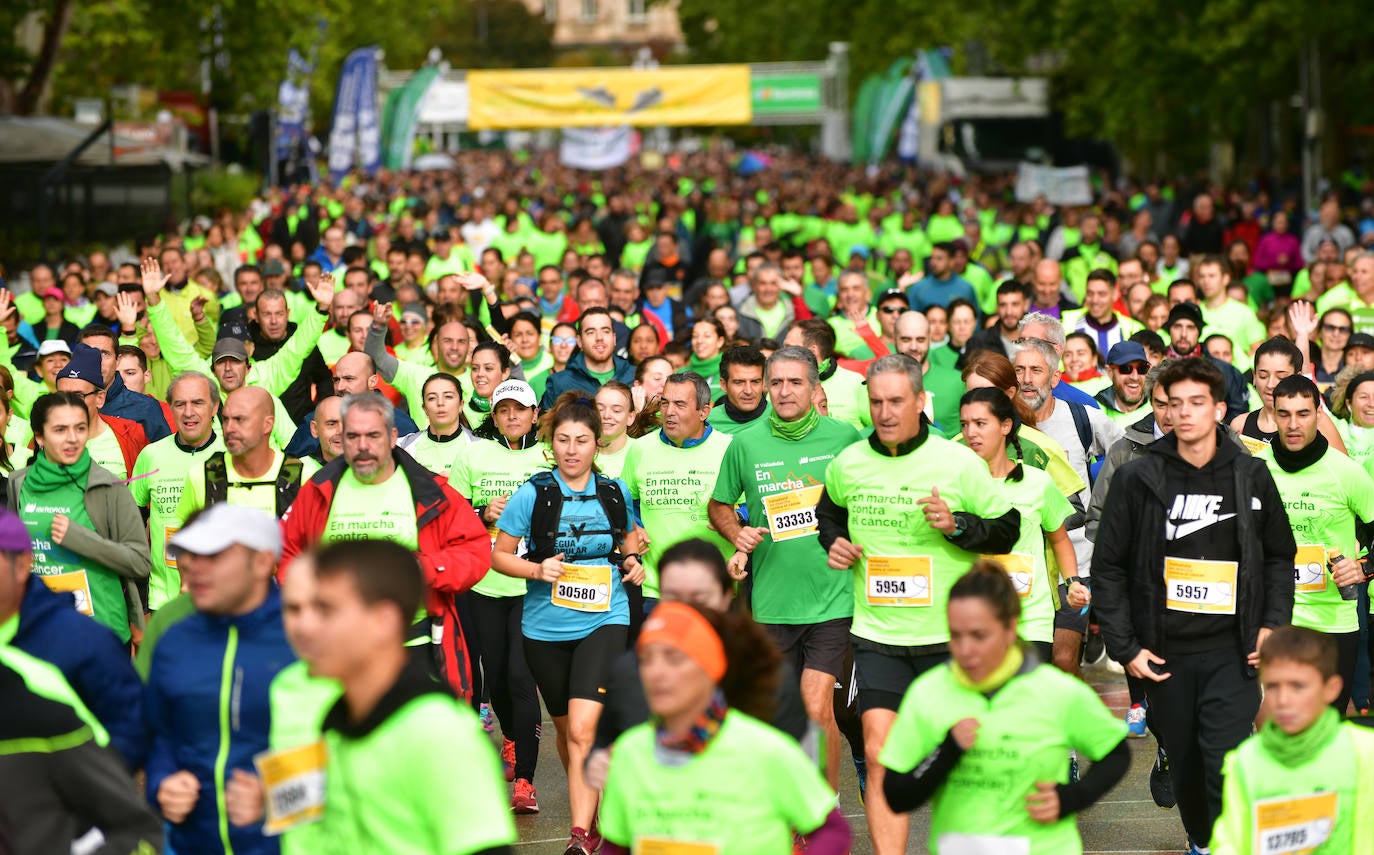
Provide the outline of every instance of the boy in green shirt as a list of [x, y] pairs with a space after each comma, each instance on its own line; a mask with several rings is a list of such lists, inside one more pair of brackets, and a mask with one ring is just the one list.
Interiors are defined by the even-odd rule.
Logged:
[[1224, 766], [1223, 806], [1210, 842], [1215, 855], [1298, 852], [1316, 855], [1374, 851], [1374, 813], [1358, 808], [1374, 795], [1374, 732], [1341, 720], [1330, 704], [1341, 692], [1343, 682], [1337, 672], [1337, 647], [1330, 637], [1309, 629], [1287, 626], [1274, 629], [1258, 653], [1267, 719], [1260, 730], [1227, 755]]

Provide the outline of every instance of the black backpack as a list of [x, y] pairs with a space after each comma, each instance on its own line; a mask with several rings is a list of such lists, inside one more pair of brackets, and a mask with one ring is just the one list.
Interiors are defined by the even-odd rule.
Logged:
[[[275, 481], [241, 482], [240, 486], [252, 487], [275, 484], [275, 507], [277, 518], [282, 517], [295, 499], [301, 485], [303, 470], [303, 464], [299, 459], [288, 457], [282, 463]], [[206, 507], [227, 500], [227, 492], [229, 485], [224, 451], [218, 451], [207, 458], [204, 464], [205, 483], [206, 487], [205, 503]]]
[[620, 488], [614, 480], [595, 473], [595, 499], [599, 501], [611, 527], [607, 530], [588, 529], [575, 526], [567, 531], [560, 531], [561, 513], [564, 501], [589, 501], [593, 496], [566, 496], [550, 471], [544, 470], [531, 475], [530, 482], [537, 490], [530, 522], [530, 533], [526, 539], [528, 548], [526, 558], [537, 563], [556, 554], [556, 541], [559, 536], [572, 536], [611, 535], [613, 548], [602, 556], [583, 556], [594, 558], [610, 558], [623, 542], [629, 525], [629, 511]]

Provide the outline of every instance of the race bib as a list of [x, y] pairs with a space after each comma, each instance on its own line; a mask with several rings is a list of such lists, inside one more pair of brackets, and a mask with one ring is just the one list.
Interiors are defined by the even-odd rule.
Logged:
[[1241, 435], [1239, 438], [1244, 446], [1249, 450], [1252, 455], [1258, 454], [1270, 447], [1269, 443], [1249, 436]]
[[164, 562], [165, 566], [171, 569], [178, 569], [178, 565], [177, 560], [174, 556], [174, 552], [170, 546], [170, 541], [177, 531], [179, 531], [179, 526], [166, 526], [164, 532]]
[[637, 855], [720, 855], [721, 850], [718, 845], [710, 843], [676, 841], [659, 838], [637, 838], [632, 850]]
[[818, 485], [764, 497], [762, 502], [771, 536], [775, 543], [798, 538], [816, 535], [818, 531], [816, 509], [823, 487]]
[[288, 749], [260, 753], [254, 757], [254, 764], [258, 772], [264, 793], [266, 810], [263, 833], [267, 835], [276, 835], [301, 825], [317, 821], [323, 816], [325, 804], [325, 772], [327, 761], [327, 750], [323, 739], [313, 743]]
[[1024, 600], [1028, 598], [1032, 591], [1035, 572], [1035, 565], [1034, 560], [1031, 556], [1023, 554], [1005, 554], [1001, 555], [984, 555], [983, 558], [999, 562], [1003, 566], [1020, 598]]
[[1167, 608], [1177, 611], [1203, 614], [1236, 615], [1235, 593], [1238, 565], [1232, 561], [1215, 561], [1166, 557], [1164, 564]]
[[1325, 568], [1328, 553], [1323, 545], [1299, 545], [1295, 555], [1295, 568], [1294, 572], [1295, 590], [1299, 592], [1320, 592], [1325, 590], [1327, 582]]
[[94, 616], [93, 606], [87, 573], [84, 569], [55, 575], [45, 575], [39, 577], [53, 592], [69, 592], [74, 594], [76, 609], [87, 616]]
[[1303, 797], [1266, 799], [1256, 803], [1254, 819], [1256, 855], [1280, 855], [1309, 853], [1329, 840], [1337, 816], [1338, 795], [1335, 791]]
[[556, 606], [583, 612], [606, 612], [610, 610], [612, 566], [608, 565], [583, 565], [562, 563], [564, 573], [552, 584], [551, 603]]
[[931, 578], [931, 558], [927, 556], [869, 556], [866, 560], [865, 580], [868, 605], [887, 607], [927, 607], [932, 605]]
[[941, 855], [1030, 855], [1030, 842], [1028, 837], [966, 834], [962, 833], [949, 833], [939, 836], [938, 849]]

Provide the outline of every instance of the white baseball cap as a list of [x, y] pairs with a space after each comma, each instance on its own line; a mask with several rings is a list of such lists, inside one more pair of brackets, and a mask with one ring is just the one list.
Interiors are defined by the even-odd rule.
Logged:
[[59, 339], [45, 340], [39, 347], [38, 354], [40, 358], [57, 353], [64, 353], [70, 356], [72, 352], [71, 348], [66, 341]]
[[530, 384], [521, 380], [508, 380], [503, 382], [493, 391], [490, 401], [493, 410], [502, 400], [512, 400], [525, 407], [533, 407], [537, 405], [537, 398]]
[[266, 512], [258, 509], [221, 502], [208, 507], [188, 525], [175, 533], [168, 542], [169, 548], [175, 552], [187, 552], [197, 555], [215, 555], [236, 544], [240, 544], [254, 551], [271, 553], [279, 558], [283, 549], [280, 527], [277, 519]]

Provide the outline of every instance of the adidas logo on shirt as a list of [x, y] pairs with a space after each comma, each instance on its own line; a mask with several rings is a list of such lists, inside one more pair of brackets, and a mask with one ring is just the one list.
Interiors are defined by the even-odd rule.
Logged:
[[1170, 541], [1185, 538], [1201, 530], [1234, 517], [1235, 513], [1218, 514], [1223, 500], [1222, 496], [1202, 494], [1183, 494], [1175, 497], [1165, 528], [1165, 538]]

